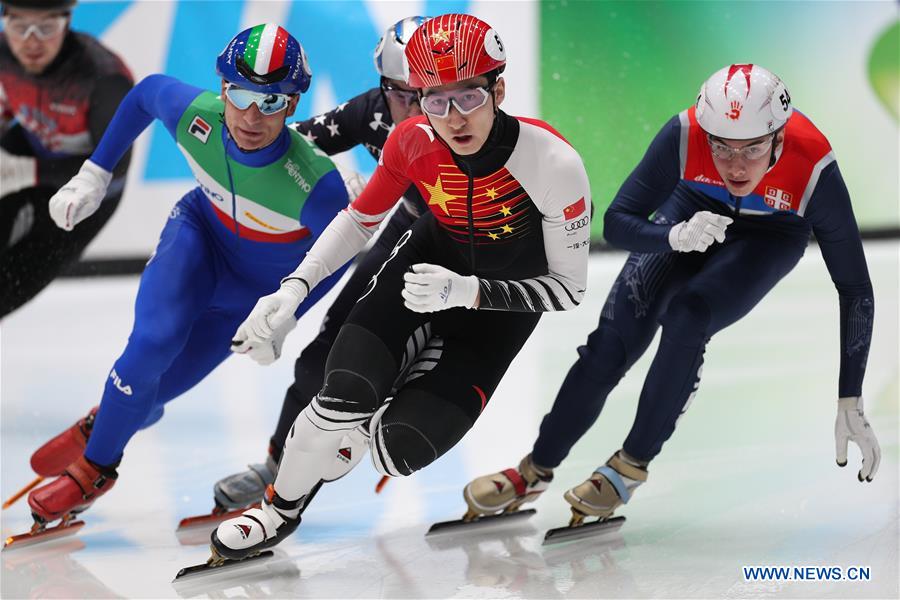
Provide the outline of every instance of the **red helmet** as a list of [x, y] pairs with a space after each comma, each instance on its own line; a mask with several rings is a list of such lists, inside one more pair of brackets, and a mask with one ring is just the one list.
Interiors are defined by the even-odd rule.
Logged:
[[408, 43], [405, 51], [409, 66], [408, 84], [415, 88], [433, 87], [468, 79], [502, 68], [506, 61], [505, 47], [498, 34], [490, 25], [473, 16], [465, 14], [446, 14], [430, 19], [417, 29]]

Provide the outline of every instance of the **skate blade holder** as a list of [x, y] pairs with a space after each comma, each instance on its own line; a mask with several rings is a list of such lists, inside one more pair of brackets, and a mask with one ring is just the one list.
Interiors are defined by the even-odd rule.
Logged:
[[608, 534], [617, 532], [627, 520], [623, 515], [602, 520], [600, 520], [576, 526], [567, 526], [548, 530], [541, 545], [548, 545], [578, 540], [588, 538], [593, 538]]
[[519, 523], [528, 519], [536, 513], [536, 509], [526, 509], [479, 517], [469, 521], [461, 519], [436, 523], [432, 525], [424, 536], [428, 537], [453, 533], [459, 533], [464, 531], [485, 530], [514, 523]]
[[64, 538], [76, 534], [86, 523], [80, 520], [73, 520], [67, 523], [57, 525], [35, 533], [25, 533], [7, 537], [4, 542], [3, 552], [11, 551]]
[[274, 555], [273, 550], [265, 550], [256, 555], [240, 560], [225, 559], [223, 563], [215, 566], [205, 563], [191, 566], [180, 569], [172, 581], [173, 584], [200, 583], [205, 578], [213, 576], [220, 577], [233, 575], [240, 578], [244, 577], [247, 568], [257, 566]]
[[181, 520], [176, 530], [176, 537], [181, 545], [188, 546], [208, 544], [211, 531], [223, 521], [240, 516], [249, 508], [260, 508], [260, 503], [255, 503], [247, 507], [217, 513], [213, 512], [203, 515], [188, 517]]

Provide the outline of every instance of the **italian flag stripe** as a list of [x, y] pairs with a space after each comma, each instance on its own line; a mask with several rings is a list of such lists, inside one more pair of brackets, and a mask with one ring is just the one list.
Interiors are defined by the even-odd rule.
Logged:
[[271, 72], [283, 65], [286, 50], [288, 33], [282, 27], [277, 27], [277, 29], [272, 47], [269, 65], [267, 72]]
[[259, 74], [265, 74], [271, 71], [270, 67], [273, 51], [273, 46], [275, 45], [277, 33], [280, 27], [273, 24], [265, 24], [262, 29], [255, 57], [255, 62], [251, 63], [255, 72]]
[[246, 43], [244, 57], [245, 62], [252, 67], [254, 71], [258, 72], [256, 66], [256, 62], [258, 54], [258, 50], [260, 45], [260, 39], [266, 26], [264, 25], [259, 25], [252, 28], [252, 29]]

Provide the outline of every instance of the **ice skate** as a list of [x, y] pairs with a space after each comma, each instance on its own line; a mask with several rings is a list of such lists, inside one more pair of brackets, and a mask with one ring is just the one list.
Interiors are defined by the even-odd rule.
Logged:
[[520, 463], [517, 469], [506, 469], [497, 473], [476, 478], [465, 487], [463, 493], [467, 506], [467, 511], [460, 520], [443, 522], [434, 524], [425, 535], [428, 535], [478, 523], [491, 523], [515, 517], [529, 517], [535, 513], [534, 509], [520, 510], [522, 504], [533, 501], [547, 489], [553, 478], [552, 470], [540, 468], [533, 464], [530, 453]]
[[89, 438], [99, 406], [94, 406], [86, 416], [80, 419], [70, 427], [44, 444], [33, 453], [30, 460], [31, 467], [35, 473], [46, 478], [59, 476], [83, 454]]
[[303, 511], [321, 487], [322, 480], [307, 495], [295, 501], [287, 501], [277, 495], [272, 484], [268, 486], [260, 507], [247, 509], [239, 516], [221, 523], [210, 535], [211, 556], [206, 563], [181, 569], [176, 576], [176, 581], [190, 575], [195, 575], [251, 559], [265, 558], [273, 554], [267, 549], [277, 545], [292, 533], [300, 524]]
[[[83, 521], [75, 520], [76, 515], [88, 509], [95, 500], [110, 490], [115, 484], [117, 473], [112, 469], [100, 469], [81, 456], [66, 469], [62, 475], [49, 483], [31, 492], [28, 497], [28, 503], [31, 509], [34, 523], [29, 532], [7, 538], [3, 548], [19, 547], [74, 534], [84, 525]], [[48, 528], [49, 523], [58, 520], [59, 524]]]
[[94, 406], [88, 414], [63, 432], [44, 444], [33, 453], [30, 460], [31, 467], [38, 476], [27, 485], [11, 496], [3, 503], [2, 510], [8, 508], [33, 489], [42, 483], [46, 478], [58, 476], [83, 453], [99, 407]]
[[[626, 517], [612, 517], [613, 512], [620, 506], [628, 502], [635, 488], [647, 480], [648, 474], [646, 467], [627, 456], [623, 450], [619, 450], [609, 459], [605, 465], [600, 467], [584, 482], [565, 492], [564, 498], [571, 506], [572, 515], [568, 526], [549, 530], [545, 536], [544, 544], [561, 542], [595, 535], [617, 529], [623, 525]], [[595, 521], [586, 523], [585, 518], [598, 517]]]

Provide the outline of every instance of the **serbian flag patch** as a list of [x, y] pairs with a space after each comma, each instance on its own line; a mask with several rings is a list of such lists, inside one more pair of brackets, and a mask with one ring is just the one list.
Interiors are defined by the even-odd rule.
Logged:
[[564, 208], [563, 212], [565, 220], [569, 220], [578, 217], [586, 211], [586, 204], [583, 197], [574, 203]]

